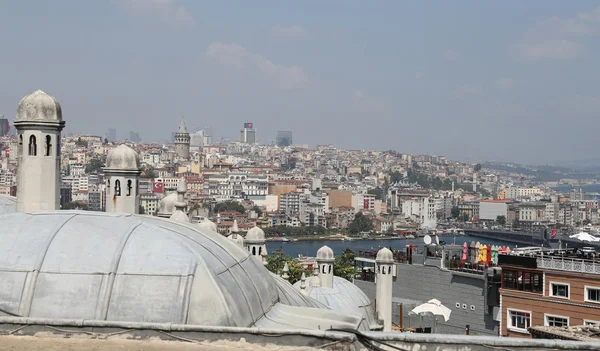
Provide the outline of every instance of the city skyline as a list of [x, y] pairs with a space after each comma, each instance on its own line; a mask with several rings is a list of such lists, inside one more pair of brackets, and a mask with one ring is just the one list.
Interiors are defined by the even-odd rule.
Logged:
[[27, 92], [40, 87], [70, 107], [63, 112], [70, 122], [69, 132], [103, 134], [109, 128], [138, 131], [145, 140], [166, 140], [177, 127], [179, 111], [185, 111], [190, 125], [210, 125], [219, 137], [238, 139], [239, 125], [249, 120], [259, 126], [261, 142], [273, 139], [278, 130], [293, 130], [296, 144], [331, 144], [348, 149], [394, 149], [402, 152], [444, 155], [454, 159], [498, 160], [537, 165], [592, 155], [600, 91], [594, 83], [600, 78], [594, 67], [599, 47], [593, 41], [600, 28], [600, 9], [597, 2], [539, 1], [536, 6], [513, 3], [376, 3], [342, 2], [287, 4], [265, 2], [249, 5], [243, 2], [201, 3], [190, 1], [111, 1], [5, 2], [0, 5], [0, 35], [3, 51], [2, 76], [12, 84], [1, 87], [0, 110], [12, 122], [16, 103]]

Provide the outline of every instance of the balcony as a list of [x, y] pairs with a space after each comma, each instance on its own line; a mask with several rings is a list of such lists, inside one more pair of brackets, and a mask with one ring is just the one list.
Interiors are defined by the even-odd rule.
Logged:
[[596, 261], [576, 258], [552, 257], [541, 256], [536, 259], [538, 268], [549, 269], [573, 272], [593, 274], [600, 274], [600, 263]]

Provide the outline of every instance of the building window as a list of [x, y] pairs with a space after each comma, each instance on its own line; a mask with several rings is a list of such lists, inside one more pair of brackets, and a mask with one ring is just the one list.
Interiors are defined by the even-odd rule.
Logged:
[[600, 322], [592, 320], [584, 320], [584, 325], [600, 325]]
[[508, 329], [515, 330], [521, 332], [527, 332], [527, 330], [531, 325], [531, 312], [527, 311], [513, 310], [508, 309], [507, 312], [508, 316], [507, 321], [507, 325]]
[[502, 272], [503, 281], [502, 282], [502, 287], [505, 289], [517, 290], [536, 293], [542, 294], [543, 290], [543, 277], [542, 273], [527, 271], [504, 269]]
[[570, 285], [567, 283], [558, 283], [550, 282], [550, 296], [555, 297], [568, 299], [569, 297], [569, 291]]
[[545, 315], [545, 326], [558, 327], [565, 327], [569, 325], [569, 319], [570, 318], [561, 316]]
[[127, 196], [131, 196], [132, 184], [132, 180], [128, 180], [127, 183]]
[[588, 302], [600, 302], [600, 287], [590, 287], [586, 286], [585, 289], [585, 301]]
[[116, 180], [115, 182], [114, 191], [115, 196], [121, 196], [121, 191], [120, 180]]
[[45, 156], [50, 156], [51, 154], [51, 137], [50, 135], [46, 135], [45, 148]]
[[33, 135], [31, 135], [29, 139], [29, 146], [28, 144], [29, 150], [29, 155], [32, 156], [36, 156], [37, 154], [37, 146], [36, 137]]

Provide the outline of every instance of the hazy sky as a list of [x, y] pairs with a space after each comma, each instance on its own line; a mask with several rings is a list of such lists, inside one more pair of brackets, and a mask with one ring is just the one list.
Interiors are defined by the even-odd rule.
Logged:
[[12, 120], [21, 97], [39, 88], [60, 100], [68, 131], [104, 134], [109, 127], [117, 127], [119, 137], [127, 137], [129, 129], [139, 131], [144, 140], [166, 140], [178, 126], [182, 112], [190, 130], [210, 126], [216, 137], [238, 138], [243, 121], [254, 121], [260, 142], [274, 141], [277, 130], [292, 130], [295, 143], [318, 144], [331, 143], [344, 148], [394, 149], [403, 152], [436, 154], [462, 160], [469, 158], [537, 163], [596, 157], [600, 122], [600, 3], [596, 1], [348, 1], [234, 1], [154, 0], [60, 1], [0, 0], [0, 112]]

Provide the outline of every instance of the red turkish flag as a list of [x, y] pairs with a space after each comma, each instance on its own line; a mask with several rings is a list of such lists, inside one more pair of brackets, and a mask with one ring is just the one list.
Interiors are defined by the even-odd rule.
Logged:
[[154, 182], [153, 185], [153, 193], [163, 193], [164, 191], [164, 183], [160, 182]]
[[556, 229], [552, 229], [551, 233], [551, 237], [552, 239], [557, 235], [557, 231]]

